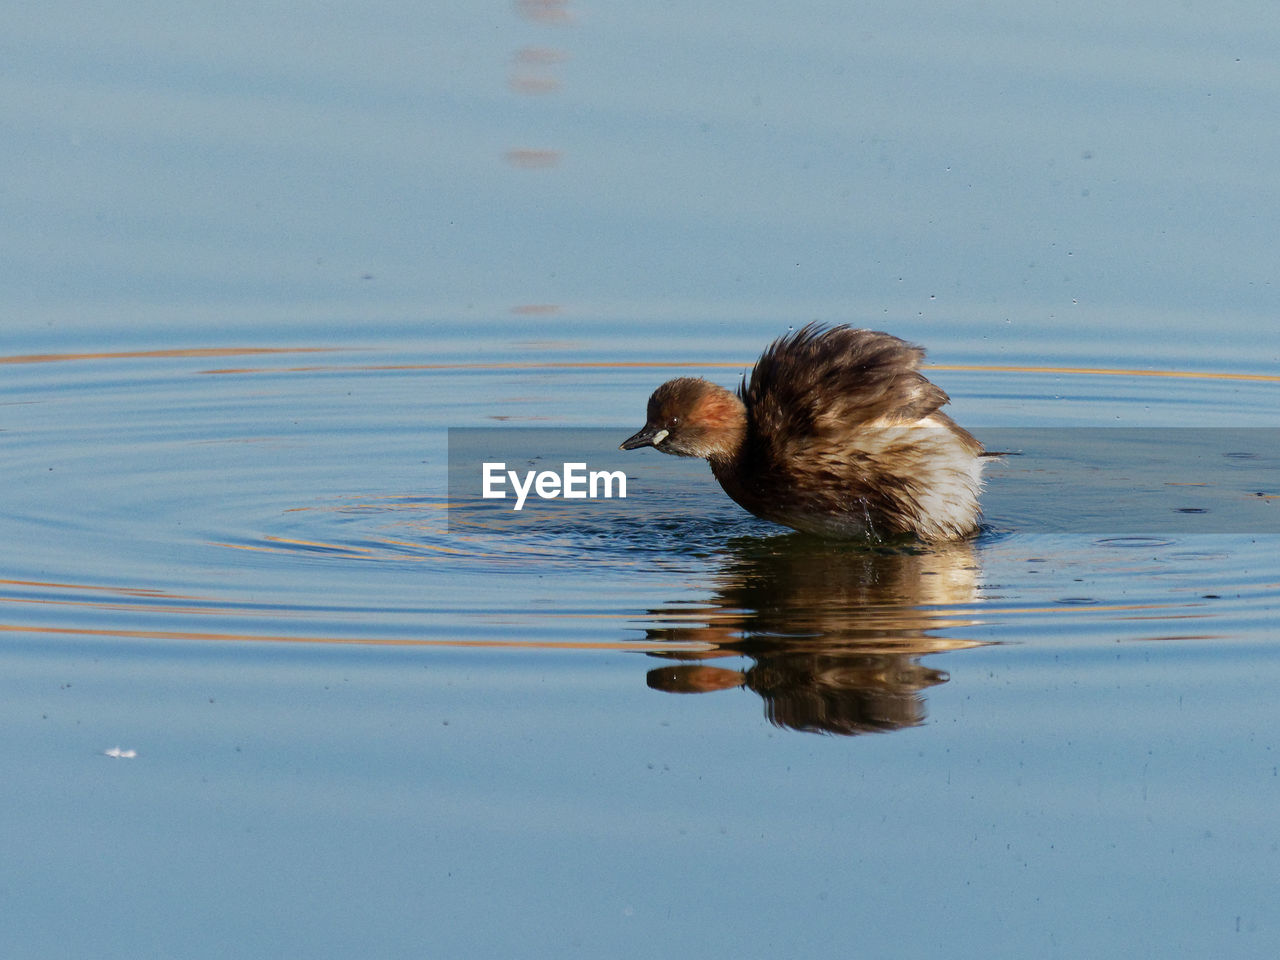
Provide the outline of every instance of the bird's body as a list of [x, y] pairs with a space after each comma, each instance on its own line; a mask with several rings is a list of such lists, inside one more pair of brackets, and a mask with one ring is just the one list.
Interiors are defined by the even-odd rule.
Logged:
[[811, 324], [772, 343], [735, 394], [703, 379], [681, 378], [665, 383], [650, 397], [646, 427], [622, 444], [623, 450], [649, 445], [669, 454], [704, 457], [727, 494], [753, 514], [797, 530], [837, 538], [887, 538], [909, 534], [928, 541], [958, 539], [977, 529], [984, 448], [940, 409], [950, 398], [917, 370], [925, 351], [888, 334], [842, 326], [831, 329]]

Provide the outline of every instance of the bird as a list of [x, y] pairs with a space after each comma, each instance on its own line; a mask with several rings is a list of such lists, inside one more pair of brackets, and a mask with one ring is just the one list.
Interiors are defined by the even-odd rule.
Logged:
[[883, 331], [810, 323], [773, 341], [734, 392], [700, 377], [682, 377], [665, 382], [650, 395], [645, 426], [619, 445], [623, 451], [649, 446], [670, 455], [703, 458], [728, 496], [756, 517], [824, 538], [884, 541], [910, 537], [927, 542], [965, 539], [979, 530], [983, 465], [990, 456], [979, 441], [941, 409], [951, 398], [918, 370], [926, 352], [922, 348]]

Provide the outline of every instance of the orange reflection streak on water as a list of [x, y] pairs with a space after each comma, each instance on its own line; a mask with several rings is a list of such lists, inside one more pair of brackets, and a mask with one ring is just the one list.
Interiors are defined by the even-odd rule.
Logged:
[[[1211, 619], [1213, 612], [1172, 612], [1177, 610], [1205, 606], [1197, 603], [1175, 603], [1064, 605], [1054, 603], [990, 609], [980, 602], [969, 608], [893, 607], [871, 606], [858, 611], [857, 622], [861, 635], [853, 641], [824, 636], [816, 641], [795, 637], [779, 647], [830, 650], [856, 650], [860, 652], [909, 652], [915, 655], [989, 645], [994, 641], [961, 639], [938, 633], [1000, 623], [1013, 618], [1059, 615], [1094, 617], [1115, 614], [1104, 618], [1117, 622], [1155, 621], [1160, 622]], [[651, 611], [634, 622], [673, 628], [689, 627], [706, 631], [711, 638], [705, 641], [717, 650], [723, 646], [734, 647], [741, 638], [741, 617], [737, 611], [702, 608], [692, 611]], [[919, 632], [909, 636], [894, 636], [905, 630]], [[870, 640], [876, 632], [884, 635]]]
[[[55, 606], [138, 612], [156, 612], [224, 616], [228, 615], [228, 606], [235, 608], [235, 604], [228, 604], [205, 597], [170, 593], [158, 589], [4, 579], [0, 579], [0, 586], [9, 585], [24, 587], [100, 594], [108, 598], [125, 597], [150, 601], [146, 603], [129, 603], [113, 599], [76, 599], [52, 597], [12, 596], [0, 595], [0, 604]], [[286, 610], [273, 611], [268, 607], [255, 607], [252, 612], [256, 615], [270, 616], [292, 614]]]
[[[348, 370], [379, 372], [394, 371], [474, 370], [478, 371], [555, 369], [740, 369], [751, 364], [731, 362], [632, 361], [513, 361], [497, 363], [488, 362], [316, 365], [285, 367], [248, 367], [207, 369], [199, 372], [207, 374], [286, 373], [329, 372]], [[305, 347], [273, 348], [227, 347], [223, 348], [182, 348], [128, 351], [0, 356], [0, 364], [23, 364], [102, 359], [203, 358], [215, 357], [329, 353], [359, 348]], [[1202, 371], [1156, 370], [1110, 368], [967, 364], [926, 364], [924, 368], [942, 371], [1179, 378], [1280, 383], [1280, 375]], [[550, 304], [513, 308], [518, 312], [543, 312], [558, 308]]]
[[[190, 596], [169, 593], [162, 590], [151, 588], [119, 587], [96, 585], [0, 578], [0, 587], [4, 585], [50, 589], [95, 591], [123, 596], [159, 599], [174, 599], [193, 600], [198, 598]], [[11, 600], [19, 603], [22, 598], [0, 597], [0, 600]]]
[[560, 163], [562, 156], [560, 151], [552, 149], [518, 148], [505, 151], [504, 158], [509, 165], [519, 169], [546, 169], [554, 167]]
[[22, 364], [104, 359], [194, 358], [233, 356], [245, 356], [335, 352], [339, 348], [311, 347], [277, 348], [228, 347], [224, 348], [184, 348], [126, 351], [0, 356], [0, 364]]
[[[293, 373], [352, 371], [376, 372], [456, 370], [461, 371], [619, 369], [741, 369], [751, 364], [736, 362], [637, 361], [510, 361], [496, 363], [488, 362], [308, 365], [304, 366], [217, 368], [199, 371], [206, 374]], [[364, 349], [357, 347], [218, 347], [214, 348], [184, 348], [126, 351], [0, 356], [0, 364], [22, 364], [100, 359], [194, 358], [329, 353]], [[968, 364], [924, 364], [925, 369], [944, 371], [1175, 378], [1280, 383], [1280, 375], [1207, 371], [1153, 370], [1126, 368]], [[518, 312], [540, 312], [560, 309], [555, 305], [529, 305], [512, 309]]]
[[342, 545], [326, 544], [272, 537], [263, 537], [266, 540], [281, 544], [279, 547], [260, 544], [238, 544], [215, 541], [210, 541], [208, 545], [250, 552], [273, 553], [295, 553], [289, 546], [299, 546], [313, 550], [321, 550], [328, 554], [356, 560], [372, 559], [375, 553], [367, 548], [359, 548]]
[[373, 549], [348, 545], [331, 544], [318, 541], [312, 541], [296, 538], [290, 538], [271, 535], [266, 535], [263, 539], [272, 543], [279, 543], [288, 546], [293, 546], [360, 555], [366, 555], [374, 553]]
[[[634, 369], [744, 369], [751, 363], [663, 361], [568, 361], [564, 362], [512, 361], [497, 363], [476, 362], [349, 365], [314, 365], [279, 368], [221, 368], [200, 371], [207, 374], [290, 373], [353, 371], [385, 372], [404, 371], [473, 371], [531, 370]], [[1056, 367], [943, 364], [935, 365], [925, 364], [925, 369], [958, 372], [979, 372], [1148, 377], [1280, 383], [1280, 375], [1200, 371], [1150, 370], [1116, 368]]]
[[1041, 374], [1086, 375], [1175, 378], [1211, 379], [1245, 381], [1280, 382], [1280, 375], [1252, 374], [1203, 371], [1182, 371], [1115, 368], [1057, 367], [982, 365], [963, 365], [925, 364], [928, 369], [947, 371], [986, 372], [1021, 372]]
[[508, 80], [508, 86], [515, 92], [526, 95], [537, 95], [555, 93], [560, 89], [560, 81], [553, 77], [524, 74], [513, 74]]
[[[1078, 605], [1051, 603], [1040, 605], [988, 608], [978, 602], [974, 607], [943, 610], [934, 609], [928, 612], [938, 616], [966, 616], [971, 617], [980, 612], [986, 614], [985, 623], [994, 619], [993, 615], [1036, 615], [1049, 613], [1070, 614], [1097, 612], [1166, 611], [1182, 608], [1203, 607], [1207, 604], [1193, 602], [1177, 603], [1115, 604], [1096, 604]], [[1207, 613], [1191, 613], [1176, 615], [1162, 613], [1158, 616], [1118, 618], [1131, 620], [1142, 619], [1196, 618], [1212, 616]], [[969, 622], [984, 622], [975, 620]]]
[[[209, 541], [210, 546], [253, 552], [272, 553], [295, 553], [289, 548], [297, 546], [357, 560], [380, 559], [380, 554], [373, 548], [314, 542], [270, 536], [266, 536], [263, 544], [244, 543], [240, 544], [216, 541]], [[396, 554], [398, 560], [421, 562], [433, 560], [436, 554], [454, 554], [473, 557], [484, 556], [474, 551], [448, 547], [440, 544], [423, 544], [388, 539], [381, 541], [389, 547], [400, 546], [422, 551], [422, 555], [418, 556]]]
[[651, 643], [643, 641], [586, 641], [415, 639], [233, 633], [219, 633], [198, 631], [114, 629], [35, 626], [0, 623], [0, 633], [26, 633], [44, 635], [96, 637], [153, 640], [181, 640], [280, 643], [316, 643], [375, 646], [571, 650], [671, 652], [700, 651], [707, 649], [705, 644]]
[[[741, 637], [739, 619], [735, 611], [699, 608], [637, 611], [544, 613], [546, 620], [567, 619], [576, 622], [586, 619], [635, 625], [694, 624], [711, 628], [709, 639], [686, 639], [595, 641], [557, 641], [506, 639], [420, 639], [171, 629], [101, 628], [0, 623], [0, 633], [166, 640], [227, 641], [274, 643], [313, 643], [451, 648], [590, 650], [683, 654], [735, 655], [734, 646]], [[979, 603], [971, 607], [893, 609], [873, 606], [860, 615], [859, 622], [865, 631], [885, 630], [886, 636], [877, 640], [861, 639], [851, 644], [818, 643], [821, 649], [849, 648], [860, 651], [922, 654], [987, 645], [990, 641], [938, 636], [936, 631], [976, 626], [1018, 616], [1052, 614], [1087, 616], [1122, 613], [1116, 620], [1161, 621], [1210, 618], [1210, 612], [1170, 613], [1177, 607], [1195, 607], [1201, 604], [1114, 604], [1068, 607], [1051, 603], [991, 609]], [[4, 579], [0, 583], [21, 587], [100, 592], [109, 596], [140, 598], [147, 603], [127, 603], [112, 599], [0, 596], [0, 603], [122, 611], [138, 614], [157, 613], [227, 618], [249, 614], [260, 617], [293, 617], [297, 611], [266, 607], [238, 608], [235, 602], [171, 594], [156, 589]], [[893, 638], [907, 624], [930, 635], [905, 638]], [[714, 628], [719, 621], [734, 629], [722, 637]], [[1174, 635], [1131, 637], [1149, 642]], [[1216, 639], [1218, 635], [1196, 634], [1193, 639]], [[795, 638], [797, 647], [806, 646], [803, 638]]]

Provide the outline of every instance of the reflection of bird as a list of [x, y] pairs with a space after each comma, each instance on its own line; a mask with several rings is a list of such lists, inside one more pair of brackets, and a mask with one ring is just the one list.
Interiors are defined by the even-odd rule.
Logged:
[[[705, 605], [682, 603], [660, 611], [662, 626], [646, 629], [646, 640], [673, 645], [660, 656], [677, 662], [650, 670], [648, 686], [674, 693], [706, 692], [740, 686], [761, 696], [770, 722], [792, 729], [847, 735], [897, 729], [925, 722], [925, 690], [947, 680], [947, 673], [919, 661], [923, 655], [975, 646], [978, 642], [939, 634], [972, 623], [958, 612], [974, 601], [979, 573], [973, 543], [962, 541], [923, 546], [865, 546], [794, 536], [730, 540], [714, 580], [716, 588]], [[753, 662], [745, 668], [732, 661], [744, 657]]]
[[685, 664], [656, 668], [647, 674], [648, 687], [674, 693], [704, 692], [739, 685], [757, 692], [764, 699], [766, 716], [774, 725], [800, 731], [847, 735], [890, 731], [923, 724], [926, 712], [922, 690], [948, 681], [947, 673], [929, 668], [904, 653], [853, 653], [846, 650], [826, 654], [780, 651], [759, 657], [755, 665], [741, 672], [703, 664]]
[[940, 409], [950, 398], [917, 370], [925, 351], [883, 332], [811, 324], [774, 342], [761, 357], [736, 394], [701, 378], [679, 378], [663, 384], [650, 396], [645, 427], [621, 444], [622, 450], [651, 445], [664, 453], [705, 458], [728, 496], [757, 516], [806, 532], [835, 537], [888, 537], [911, 533], [925, 540], [957, 539], [975, 531], [980, 511], [978, 501], [984, 452], [981, 444]]

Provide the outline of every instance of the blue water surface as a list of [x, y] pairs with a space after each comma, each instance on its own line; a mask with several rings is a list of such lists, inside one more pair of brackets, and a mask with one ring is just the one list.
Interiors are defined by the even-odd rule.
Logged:
[[[544, 513], [525, 525], [450, 524], [447, 439], [451, 428], [586, 428], [620, 440], [640, 425], [648, 393], [666, 377], [698, 374], [732, 386], [771, 339], [811, 319], [885, 329], [924, 345], [956, 418], [976, 431], [1226, 430], [1271, 437], [1280, 400], [1274, 225], [1279, 219], [1280, 12], [1264, 3], [725, 4], [684, 8], [558, 0], [471, 5], [169, 4], [88, 7], [58, 1], [9, 10], [0, 44], [0, 455], [0, 721], [10, 749], [0, 792], [0, 951], [7, 957], [755, 957], [845, 952], [898, 957], [1268, 957], [1280, 952], [1276, 629], [1280, 575], [1274, 534], [1215, 520], [1280, 503], [1274, 451], [1254, 443], [1185, 494], [1212, 530], [1082, 528], [1078, 494], [1025, 457], [998, 468], [986, 530], [971, 543], [935, 548], [833, 546], [799, 541], [739, 511], [692, 461], [637, 514]], [[1117, 480], [1084, 446], [1054, 453], [1107, 491]]]

